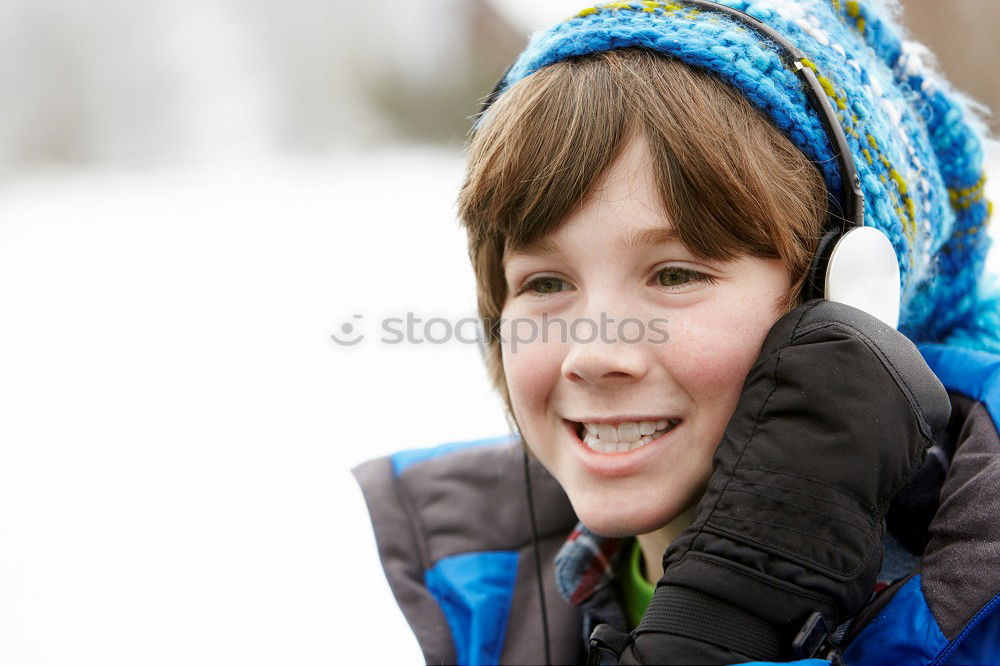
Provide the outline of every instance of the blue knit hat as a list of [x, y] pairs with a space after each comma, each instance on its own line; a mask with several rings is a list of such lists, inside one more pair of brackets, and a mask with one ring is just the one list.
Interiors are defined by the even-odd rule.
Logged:
[[[926, 48], [905, 38], [889, 2], [834, 0], [723, 0], [719, 3], [746, 12], [770, 26], [805, 53], [838, 115], [852, 152], [865, 197], [865, 225], [880, 228], [893, 243], [899, 262], [902, 292], [899, 330], [915, 342], [940, 342], [1000, 353], [1000, 280], [983, 270], [991, 241], [987, 232], [992, 205], [984, 196], [983, 148], [987, 135], [984, 124], [973, 112], [976, 104], [956, 91], [928, 62]], [[696, 8], [681, 1], [608, 2], [584, 9], [548, 29], [534, 33], [504, 78], [498, 93], [543, 67], [572, 56], [633, 46], [649, 48], [718, 75], [767, 115], [822, 172], [832, 197], [840, 197], [841, 182], [831, 145], [797, 75], [782, 62], [776, 47], [754, 31], [718, 12]], [[476, 123], [488, 122], [489, 112]]]

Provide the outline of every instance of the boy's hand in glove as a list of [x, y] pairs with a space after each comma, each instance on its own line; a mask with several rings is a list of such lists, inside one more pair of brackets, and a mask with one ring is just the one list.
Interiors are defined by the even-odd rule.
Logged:
[[713, 458], [713, 472], [693, 523], [664, 552], [664, 572], [649, 606], [621, 656], [620, 663], [729, 663], [751, 660], [784, 660], [816, 655], [827, 632], [857, 613], [870, 599], [881, 562], [885, 512], [893, 495], [912, 477], [937, 434], [947, 426], [951, 410], [947, 392], [910, 340], [879, 320], [851, 306], [815, 298], [778, 320], [767, 334], [759, 357], [747, 375], [739, 402]]

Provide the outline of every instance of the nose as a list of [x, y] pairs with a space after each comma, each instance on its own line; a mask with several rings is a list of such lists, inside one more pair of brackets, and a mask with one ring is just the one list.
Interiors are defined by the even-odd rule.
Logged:
[[561, 369], [562, 375], [570, 381], [583, 386], [599, 387], [633, 383], [642, 379], [649, 371], [649, 357], [648, 350], [637, 330], [638, 319], [619, 327], [623, 319], [611, 317], [605, 314], [603, 318], [591, 316], [587, 318], [589, 322], [578, 320], [570, 330], [569, 350], [564, 358]]

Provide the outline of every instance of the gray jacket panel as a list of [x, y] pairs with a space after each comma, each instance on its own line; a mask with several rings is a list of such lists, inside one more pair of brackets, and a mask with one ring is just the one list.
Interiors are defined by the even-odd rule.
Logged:
[[[389, 456], [369, 461], [352, 470], [362, 488], [372, 518], [379, 555], [396, 599], [413, 629], [428, 664], [456, 663], [456, 655], [447, 621], [438, 604], [424, 585], [424, 573], [443, 558], [466, 553], [490, 551], [516, 551], [518, 564], [513, 597], [501, 660], [506, 664], [536, 664], [544, 651], [534, 552], [532, 544], [520, 443], [516, 442], [460, 450], [408, 466], [396, 477]], [[562, 488], [539, 463], [531, 461], [531, 477], [538, 528], [546, 606], [550, 628], [553, 663], [579, 663], [585, 658], [579, 638], [582, 626], [581, 612], [562, 598], [555, 586], [553, 558], [578, 520]]]

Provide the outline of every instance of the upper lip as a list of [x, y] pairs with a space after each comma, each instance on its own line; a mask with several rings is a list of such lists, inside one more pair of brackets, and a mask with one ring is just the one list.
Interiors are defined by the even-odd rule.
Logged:
[[681, 421], [680, 417], [659, 415], [657, 416], [623, 416], [601, 417], [588, 417], [576, 419], [565, 419], [575, 423], [602, 424], [609, 424], [620, 425], [621, 423], [640, 422], [644, 421], [655, 422], [660, 420]]

